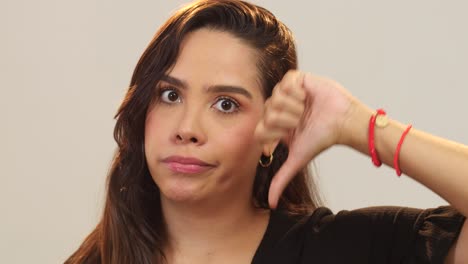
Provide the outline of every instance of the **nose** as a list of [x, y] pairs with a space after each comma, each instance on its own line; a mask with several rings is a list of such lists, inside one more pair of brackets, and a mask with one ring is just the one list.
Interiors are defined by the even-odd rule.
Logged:
[[202, 121], [202, 116], [200, 112], [195, 109], [190, 109], [186, 108], [184, 112], [181, 115], [180, 121], [177, 125], [173, 137], [174, 142], [177, 144], [190, 144], [201, 145], [206, 141], [206, 136], [203, 130]]

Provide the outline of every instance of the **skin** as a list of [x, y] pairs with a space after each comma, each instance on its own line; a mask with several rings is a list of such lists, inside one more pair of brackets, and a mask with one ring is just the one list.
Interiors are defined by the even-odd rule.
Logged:
[[[269, 213], [254, 208], [252, 204], [252, 185], [256, 166], [261, 153], [269, 155], [281, 139], [289, 145], [289, 158], [274, 177], [269, 192], [270, 207], [275, 208], [282, 191], [298, 170], [302, 168], [323, 151], [335, 145], [345, 145], [369, 156], [367, 145], [368, 122], [374, 111], [349, 94], [347, 90], [333, 80], [296, 71], [289, 71], [277, 85], [271, 98], [265, 101], [261, 96], [257, 70], [255, 66], [255, 52], [241, 41], [226, 33], [202, 29], [189, 35], [183, 43], [180, 56], [168, 75], [184, 82], [185, 88], [177, 87], [181, 100], [169, 105], [159, 101], [149, 110], [145, 132], [145, 148], [148, 165], [154, 180], [161, 189], [161, 202], [169, 237], [169, 244], [165, 250], [170, 263], [250, 263], [268, 223]], [[400, 153], [400, 167], [405, 174], [420, 182], [444, 198], [464, 215], [468, 216], [468, 177], [468, 147], [458, 143], [439, 138], [413, 128], [406, 138]], [[376, 148], [383, 163], [393, 167], [394, 149], [406, 126], [392, 119], [388, 126], [375, 132]], [[160, 160], [169, 155], [182, 155], [195, 156], [215, 166], [204, 174], [190, 176], [172, 173]], [[465, 222], [459, 237], [450, 251], [445, 263], [468, 263], [468, 226]], [[241, 104], [239, 112], [227, 116], [217, 112], [219, 96], [231, 97]], [[231, 85], [243, 87], [251, 94], [251, 99], [230, 93], [208, 93], [206, 88], [213, 85]], [[161, 93], [160, 98], [169, 98], [167, 93]]]
[[[170, 77], [159, 83], [157, 89], [166, 89], [157, 93], [160, 97], [148, 111], [145, 127], [145, 152], [149, 169], [154, 180], [160, 189], [162, 208], [169, 236], [169, 243], [165, 251], [170, 263], [225, 263], [230, 260], [234, 263], [249, 263], [255, 252], [266, 229], [270, 212], [254, 208], [252, 201], [252, 191], [256, 168], [262, 152], [269, 156], [276, 143], [260, 143], [254, 136], [255, 129], [263, 115], [265, 104], [255, 63], [256, 54], [254, 50], [239, 40], [227, 33], [205, 29], [201, 29], [188, 35], [182, 44], [181, 53], [174, 66], [166, 75]], [[197, 158], [213, 165], [211, 169], [199, 174], [174, 173], [162, 160], [171, 155], [188, 156]], [[240, 93], [229, 91], [213, 92], [215, 86], [219, 85], [240, 87], [248, 92], [249, 96]], [[301, 114], [303, 109], [298, 109], [296, 120]], [[240, 106], [236, 108], [231, 101], [237, 102]], [[226, 110], [222, 108], [223, 102], [227, 104]]]
[[[303, 87], [297, 86], [293, 89], [304, 89], [306, 93], [305, 109], [302, 120], [297, 124], [298, 128], [292, 126], [288, 129], [270, 125], [260, 122], [255, 133], [261, 142], [265, 142], [276, 139], [270, 133], [277, 135], [281, 137], [293, 130], [293, 136], [289, 141], [290, 155], [282, 167], [274, 177], [269, 191], [269, 202], [271, 207], [275, 208], [282, 191], [298, 169], [304, 166], [324, 150], [335, 145], [345, 145], [369, 156], [368, 147], [368, 127], [370, 118], [375, 112], [352, 96], [339, 84], [332, 80], [317, 76], [306, 74], [302, 83]], [[468, 178], [466, 173], [468, 169], [468, 146], [431, 135], [412, 127], [405, 139], [400, 152], [399, 162], [401, 170], [408, 176], [421, 183], [445, 199], [464, 216], [468, 216]], [[393, 166], [394, 150], [407, 126], [395, 120], [390, 120], [389, 125], [384, 128], [375, 129], [375, 147], [378, 151], [381, 161], [388, 166]], [[465, 221], [458, 239], [452, 247], [444, 263], [468, 263], [468, 225]], [[265, 116], [272, 115], [278, 111], [273, 107], [267, 107]]]

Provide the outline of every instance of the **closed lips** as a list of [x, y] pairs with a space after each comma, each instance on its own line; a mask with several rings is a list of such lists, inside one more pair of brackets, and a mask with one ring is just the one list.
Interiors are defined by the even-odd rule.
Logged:
[[170, 163], [176, 163], [188, 165], [208, 166], [215, 166], [213, 165], [203, 161], [196, 158], [190, 157], [175, 156], [171, 156], [162, 160], [163, 162]]
[[163, 161], [172, 172], [179, 174], [199, 174], [210, 170], [215, 166], [195, 158], [190, 157], [172, 156], [164, 159]]

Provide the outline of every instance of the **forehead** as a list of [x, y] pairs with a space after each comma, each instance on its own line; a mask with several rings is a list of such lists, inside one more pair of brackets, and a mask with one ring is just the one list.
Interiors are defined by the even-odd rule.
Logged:
[[261, 96], [261, 89], [258, 70], [256, 65], [257, 61], [257, 55], [255, 49], [251, 47], [242, 40], [233, 36], [232, 34], [225, 32], [203, 28], [190, 33], [185, 38], [181, 45], [181, 49], [177, 60], [169, 75], [183, 80], [191, 86], [197, 86], [218, 85], [216, 84], [241, 86], [248, 90], [254, 95]]

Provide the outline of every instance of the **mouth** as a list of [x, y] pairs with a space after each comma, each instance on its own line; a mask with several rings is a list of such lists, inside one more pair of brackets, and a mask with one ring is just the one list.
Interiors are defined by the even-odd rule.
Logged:
[[204, 172], [209, 170], [215, 167], [215, 165], [208, 163], [196, 158], [191, 157], [173, 156], [169, 156], [161, 161], [166, 165], [168, 169], [176, 173], [189, 174], [196, 174]]

